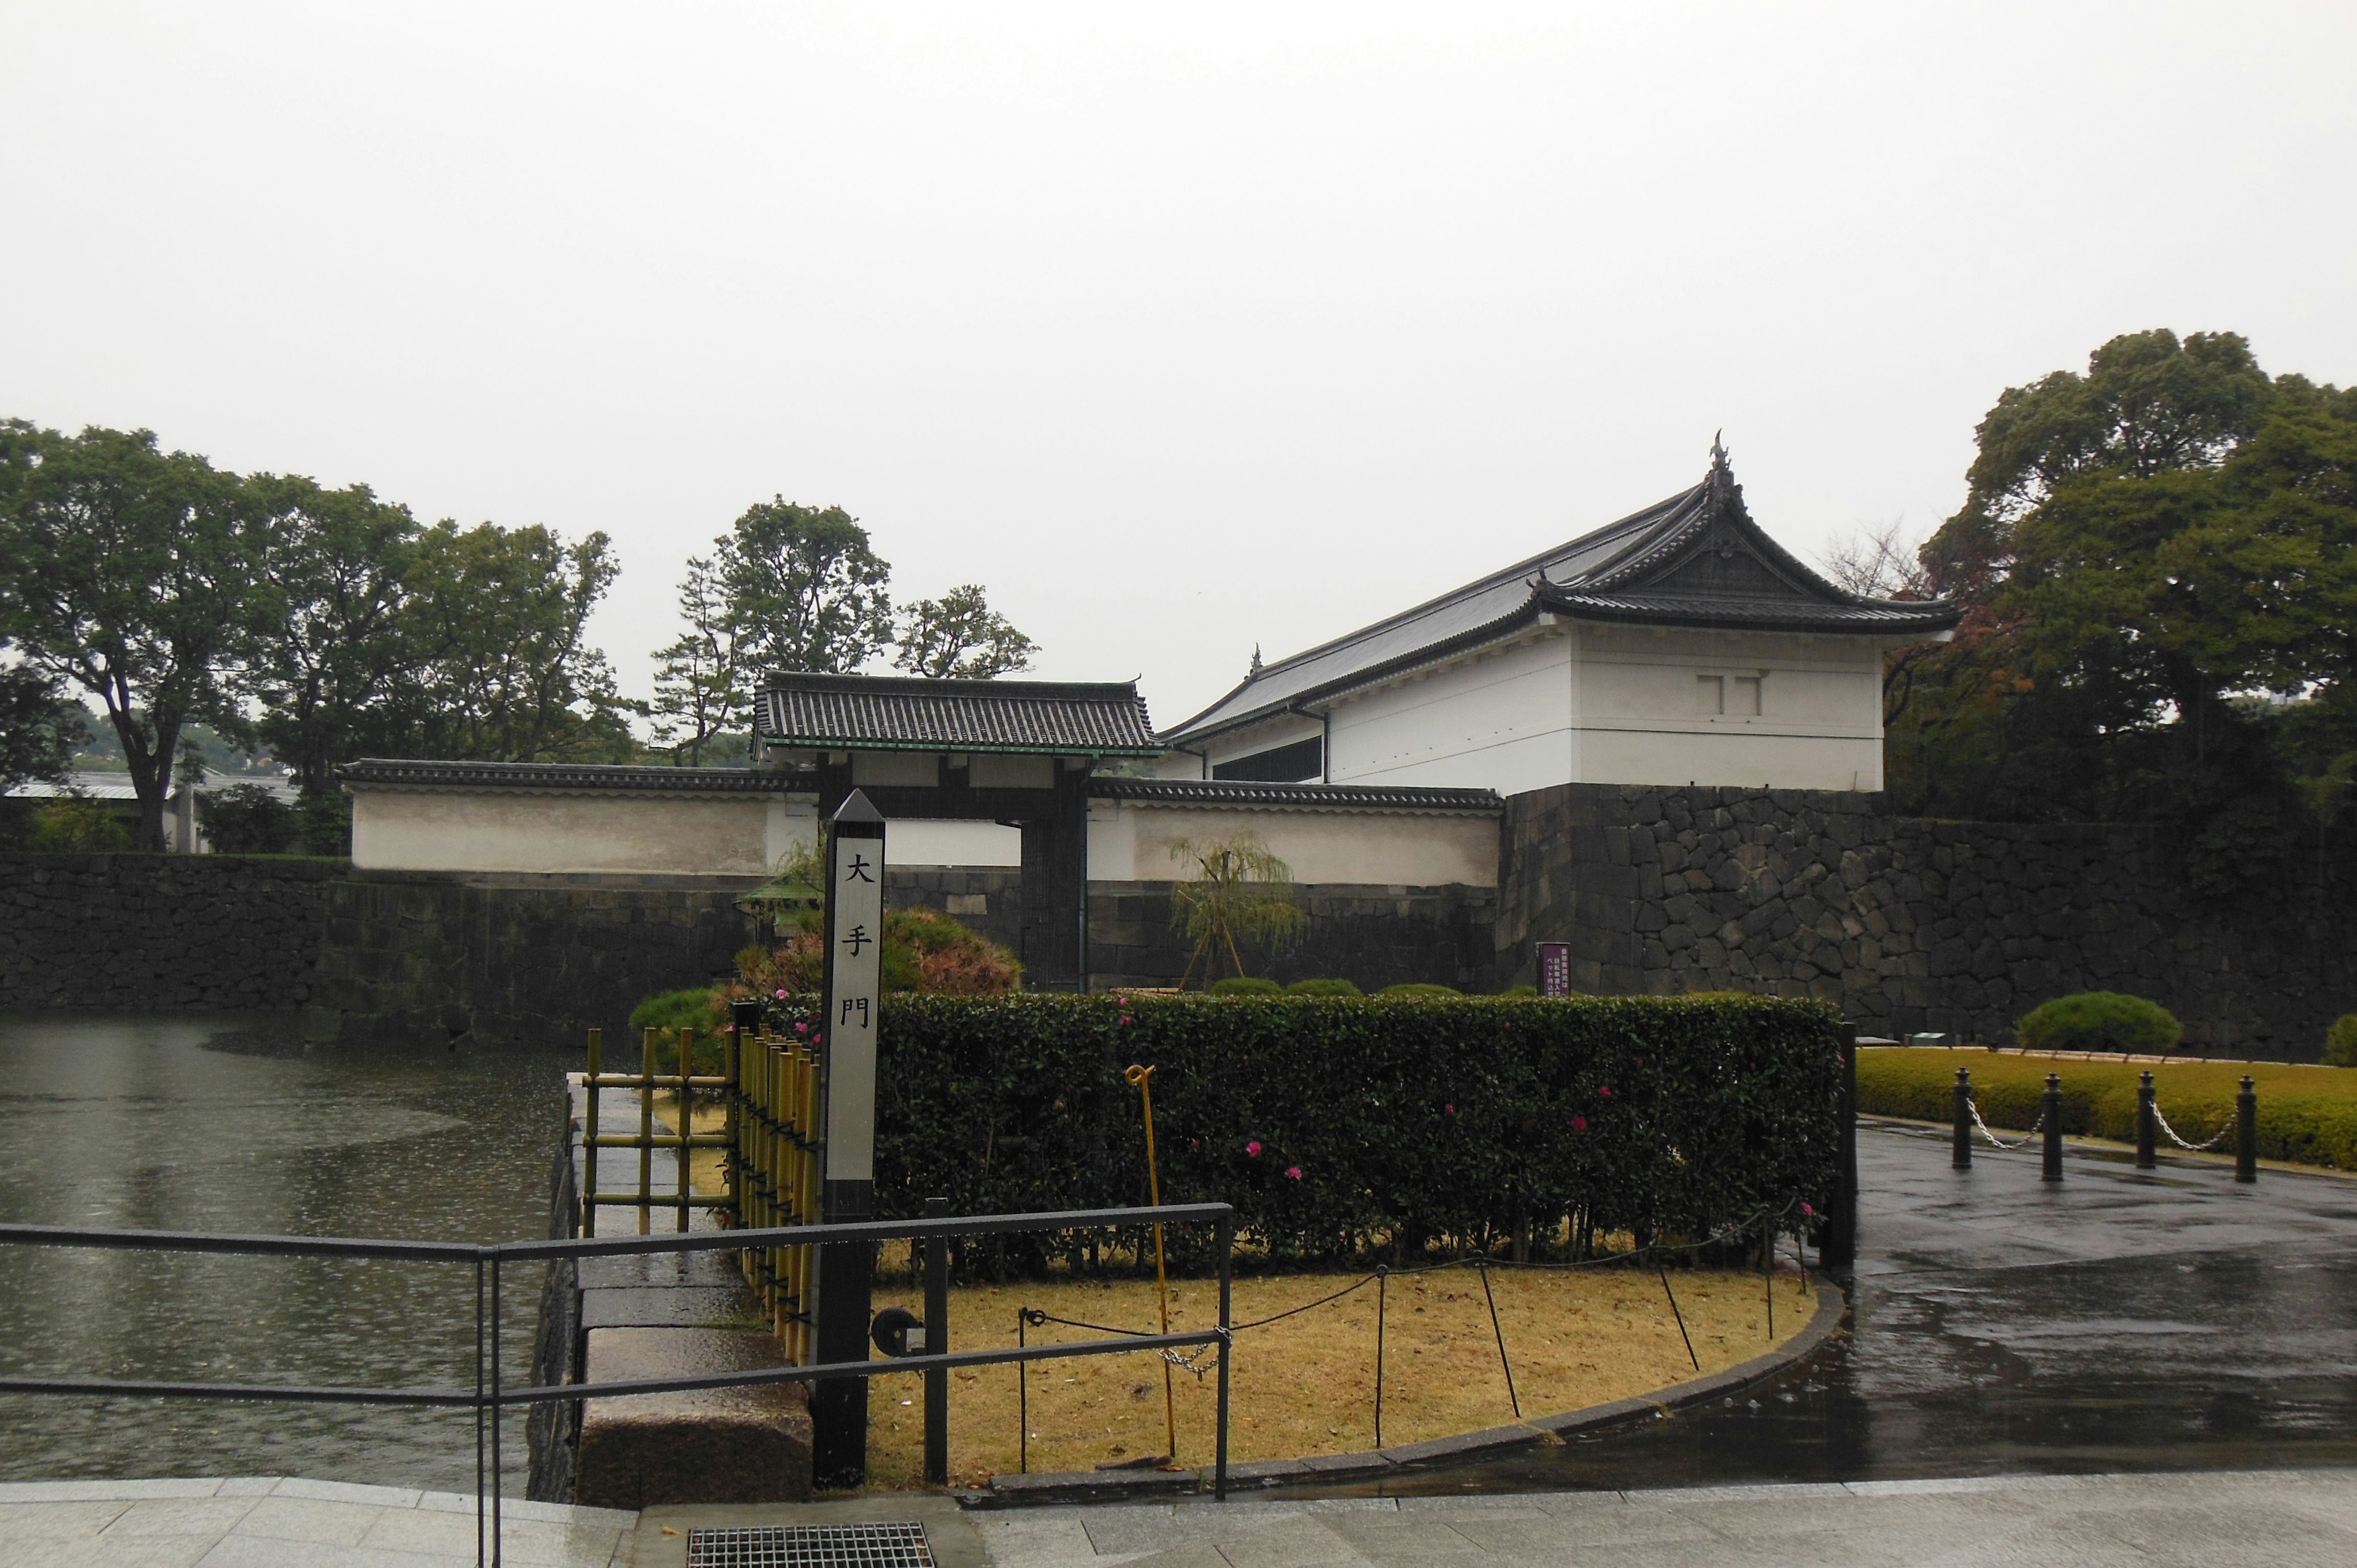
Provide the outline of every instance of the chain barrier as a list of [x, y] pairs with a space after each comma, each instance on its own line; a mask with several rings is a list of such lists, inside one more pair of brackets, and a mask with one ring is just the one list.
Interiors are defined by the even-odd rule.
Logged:
[[2008, 1144], [1996, 1136], [1984, 1121], [1976, 1102], [1967, 1100], [1967, 1104], [1975, 1125], [1981, 1133], [1999, 1151], [2009, 1152], [2021, 1148], [2037, 1137], [2044, 1123], [2046, 1112], [2042, 1108], [2038, 1119], [2025, 1135], [2016, 1142]]
[[2234, 1131], [2235, 1122], [2230, 1117], [2210, 1139], [2199, 1144], [2190, 1143], [2179, 1134], [2169, 1123], [2156, 1101], [2152, 1107], [2155, 1121], [2161, 1131], [2180, 1148], [2191, 1152], [2204, 1152], [2215, 1146]]

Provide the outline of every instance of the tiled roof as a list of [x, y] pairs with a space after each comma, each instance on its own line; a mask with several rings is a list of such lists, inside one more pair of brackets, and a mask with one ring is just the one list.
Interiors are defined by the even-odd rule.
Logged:
[[1934, 635], [1956, 625], [1961, 611], [1949, 601], [1893, 602], [1848, 595], [1783, 550], [1749, 518], [1723, 452], [1714, 449], [1712, 467], [1703, 482], [1651, 507], [1342, 638], [1261, 667], [1211, 707], [1168, 732], [1167, 740], [1197, 740], [1490, 641], [1550, 610], [1575, 618], [1746, 629]]
[[1133, 682], [1055, 682], [810, 674], [775, 676], [761, 695], [761, 738], [769, 744], [804, 747], [916, 749], [942, 751], [1155, 756], [1163, 749], [1153, 735], [1146, 706]]
[[1497, 813], [1504, 810], [1501, 797], [1485, 789], [1280, 783], [1236, 780], [1195, 781], [1099, 776], [1091, 780], [1091, 797], [1149, 805], [1253, 808], [1265, 810], [1366, 811]]
[[337, 771], [343, 783], [375, 787], [429, 788], [448, 787], [551, 791], [600, 790], [645, 793], [771, 794], [803, 786], [793, 776], [748, 768], [650, 767], [559, 763], [528, 763], [369, 758], [344, 765]]

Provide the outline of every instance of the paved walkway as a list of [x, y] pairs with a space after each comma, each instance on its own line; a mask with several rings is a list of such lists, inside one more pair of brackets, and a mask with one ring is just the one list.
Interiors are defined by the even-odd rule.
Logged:
[[[0, 1483], [0, 1568], [454, 1568], [477, 1562], [474, 1497], [285, 1477]], [[608, 1568], [634, 1562], [630, 1542], [639, 1517], [630, 1512], [511, 1501], [505, 1504], [505, 1557], [508, 1563], [568, 1568]]]
[[[2068, 1563], [2074, 1568], [2323, 1568], [2357, 1562], [2357, 1470], [2316, 1470], [2140, 1476], [2021, 1477], [1641, 1491], [1182, 1503], [1012, 1509], [955, 1517], [945, 1499], [628, 1512], [509, 1503], [505, 1562], [554, 1568], [682, 1568], [691, 1524], [813, 1523], [923, 1515], [941, 1568], [1698, 1568], [1702, 1565], [1986, 1568]], [[23, 1483], [0, 1487], [0, 1566], [54, 1568], [451, 1568], [475, 1562], [472, 1498], [293, 1479]]]
[[2312, 1568], [2357, 1563], [2357, 1471], [2314, 1470], [2143, 1477], [2030, 1477], [1672, 1490], [1373, 1498], [1020, 1510], [976, 1517], [994, 1568], [1480, 1568], [1576, 1563], [1584, 1568], [1690, 1568], [1709, 1563], [1767, 1567], [2068, 1564], [2074, 1568]]

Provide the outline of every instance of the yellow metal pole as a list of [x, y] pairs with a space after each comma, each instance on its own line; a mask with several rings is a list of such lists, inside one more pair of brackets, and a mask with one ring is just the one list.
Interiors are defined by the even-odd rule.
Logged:
[[581, 1232], [586, 1238], [596, 1235], [596, 1198], [598, 1172], [598, 1079], [602, 1064], [602, 1028], [593, 1028], [587, 1031], [587, 1070], [585, 1075], [586, 1102], [584, 1115], [584, 1153]]
[[640, 1235], [651, 1232], [651, 1164], [653, 1131], [653, 1104], [658, 1030], [650, 1026], [643, 1031], [641, 1072], [640, 1076], [640, 1124], [638, 1181], [638, 1229]]
[[678, 1030], [679, 1069], [675, 1119], [680, 1138], [677, 1165], [678, 1202], [676, 1230], [683, 1233], [690, 1229], [690, 1201], [692, 1194], [691, 1144], [692, 1135], [692, 1091], [690, 1083], [694, 1030], [684, 1026]]
[[[1133, 1065], [1126, 1069], [1125, 1079], [1141, 1090], [1149, 1173], [1149, 1190], [1152, 1205], [1160, 1207], [1157, 1162], [1155, 1143], [1150, 1082], [1155, 1067]], [[1162, 1334], [1170, 1333], [1163, 1227], [1158, 1220], [1153, 1225]], [[1172, 1370], [1168, 1355], [1163, 1357], [1166, 1401], [1167, 1455], [1176, 1462], [1175, 1404]]]

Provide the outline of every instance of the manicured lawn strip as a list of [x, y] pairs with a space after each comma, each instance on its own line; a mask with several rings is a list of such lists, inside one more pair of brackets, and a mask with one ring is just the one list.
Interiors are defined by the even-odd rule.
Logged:
[[1865, 1049], [1859, 1053], [1859, 1106], [1863, 1112], [1943, 1122], [1950, 1119], [1955, 1070], [1969, 1069], [1975, 1102], [1991, 1128], [2027, 1130], [2039, 1117], [2046, 1075], [2054, 1071], [2061, 1080], [2064, 1132], [2133, 1143], [2139, 1074], [2147, 1068], [2155, 1072], [2159, 1111], [2182, 1137], [2199, 1144], [2231, 1120], [2242, 1076], [2252, 1076], [2258, 1099], [2258, 1153], [2262, 1158], [2346, 1169], [2357, 1168], [2357, 1069], [2313, 1066], [2250, 1065], [2219, 1062], [2086, 1062], [1974, 1052], [1900, 1047]]

